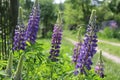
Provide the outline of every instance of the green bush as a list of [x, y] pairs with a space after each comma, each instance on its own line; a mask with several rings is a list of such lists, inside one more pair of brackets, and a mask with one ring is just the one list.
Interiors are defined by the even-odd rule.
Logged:
[[120, 35], [119, 37], [120, 33], [120, 30], [118, 29], [113, 29], [109, 27], [106, 27], [104, 30], [99, 32], [98, 35], [100, 37], [105, 38], [109, 38], [107, 39], [112, 38], [120, 39]]

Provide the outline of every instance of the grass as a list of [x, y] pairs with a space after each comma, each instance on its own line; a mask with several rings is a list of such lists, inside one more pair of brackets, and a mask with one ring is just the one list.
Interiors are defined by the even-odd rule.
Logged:
[[103, 40], [111, 42], [119, 43], [120, 45], [120, 40], [112, 38], [107, 39], [109, 38], [105, 38], [98, 36], [100, 40]]
[[119, 56], [120, 58], [120, 48], [118, 46], [114, 46], [106, 43], [103, 43], [99, 42], [98, 45], [98, 47], [104, 51], [105, 51], [116, 56]]
[[[109, 52], [109, 53], [120, 57], [120, 50], [118, 46], [116, 46], [102, 42], [98, 42], [98, 47], [104, 51]], [[77, 34], [76, 33], [78, 32], [76, 32], [65, 30], [64, 33], [64, 37], [70, 38], [76, 41], [77, 41]], [[105, 39], [105, 40], [110, 41], [114, 41], [115, 43], [118, 42], [120, 42], [115, 39], [110, 39], [112, 40], [108, 39], [110, 40]], [[104, 40], [103, 38], [102, 40]], [[100, 37], [100, 39], [101, 39], [101, 38]]]
[[77, 41], [78, 39], [77, 35], [77, 31], [73, 31], [65, 30], [63, 32], [63, 37], [70, 38]]
[[[64, 33], [64, 37], [66, 37], [70, 38], [74, 40], [77, 40], [77, 33], [79, 32], [75, 31], [64, 30], [63, 35]], [[111, 42], [120, 43], [120, 40], [113, 38], [107, 39], [109, 38], [104, 38], [100, 36], [97, 37], [101, 40], [103, 40]]]

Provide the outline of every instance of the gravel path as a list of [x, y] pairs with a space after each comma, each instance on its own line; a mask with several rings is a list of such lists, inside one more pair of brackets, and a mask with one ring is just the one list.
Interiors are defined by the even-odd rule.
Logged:
[[[120, 58], [116, 56], [110, 54], [104, 51], [102, 51], [102, 55], [107, 58], [113, 61], [114, 62], [115, 62], [120, 64]], [[69, 41], [73, 44], [75, 45], [77, 42], [78, 41], [75, 41], [69, 38], [64, 38]], [[99, 51], [100, 51], [98, 48], [96, 49]], [[113, 44], [116, 45], [116, 43]], [[111, 44], [111, 43], [110, 42], [110, 44]], [[120, 45], [120, 44], [119, 43], [119, 45]]]

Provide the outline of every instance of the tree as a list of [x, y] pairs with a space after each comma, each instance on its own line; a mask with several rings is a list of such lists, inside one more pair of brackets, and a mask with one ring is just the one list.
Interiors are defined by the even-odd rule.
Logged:
[[40, 0], [40, 4], [41, 14], [41, 25], [42, 23], [44, 27], [42, 29], [42, 37], [45, 37], [46, 36], [48, 31], [52, 29], [53, 23], [55, 23], [56, 19], [55, 10], [55, 5], [53, 4], [53, 0]]
[[82, 23], [86, 24], [87, 23], [88, 23], [89, 18], [91, 11], [92, 7], [91, 2], [91, 0], [73, 0], [75, 1], [71, 0], [66, 0], [65, 5], [65, 12], [64, 10], [65, 17], [65, 21], [68, 27], [69, 24], [72, 25], [78, 26], [79, 25]]
[[13, 40], [14, 30], [17, 23], [18, 9], [18, 0], [0, 0], [0, 39], [1, 37], [0, 42], [0, 55], [2, 55], [2, 57], [0, 56], [1, 59], [6, 59], [8, 57], [9, 51], [12, 47], [10, 46], [10, 42], [12, 45]]

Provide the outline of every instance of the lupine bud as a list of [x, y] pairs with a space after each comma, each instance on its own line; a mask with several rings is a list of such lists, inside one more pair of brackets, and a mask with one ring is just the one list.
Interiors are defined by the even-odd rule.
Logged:
[[58, 16], [57, 24], [55, 24], [52, 36], [52, 43], [51, 41], [52, 46], [50, 51], [50, 55], [49, 58], [53, 61], [57, 61], [58, 59], [57, 58], [59, 55], [60, 50], [60, 46], [62, 38], [62, 28], [61, 23], [61, 19], [60, 15], [61, 17], [60, 12]]
[[95, 15], [95, 11], [92, 11], [92, 12], [89, 23], [87, 30], [87, 34], [86, 32], [85, 37], [83, 44], [82, 42], [81, 49], [80, 48], [79, 53], [77, 61], [75, 73], [79, 74], [78, 73], [80, 72], [82, 74], [88, 75], [87, 74], [86, 70], [91, 70], [91, 65], [93, 64], [91, 58], [92, 60], [93, 55], [96, 53], [96, 49], [95, 49], [97, 46], [96, 41], [97, 43], [96, 37], [97, 39], [96, 32], [96, 26], [95, 21], [96, 23]]
[[36, 39], [39, 26], [40, 16], [40, 11], [39, 7], [38, 0], [36, 0], [33, 7], [32, 11], [29, 18], [28, 25], [27, 29], [26, 30], [25, 40], [26, 40], [33, 44], [33, 42], [34, 44]]
[[102, 52], [100, 50], [100, 54], [99, 63], [98, 61], [95, 67], [95, 72], [102, 78], [104, 78], [104, 66], [102, 58]]
[[13, 60], [13, 53], [10, 53], [8, 61], [8, 64], [6, 69], [5, 71], [11, 78], [12, 72]]
[[25, 42], [24, 35], [25, 37], [25, 32], [24, 31], [25, 27], [23, 23], [22, 16], [22, 8], [20, 6], [19, 10], [18, 23], [16, 26], [16, 27], [14, 35], [13, 49], [14, 50], [20, 50], [20, 49], [24, 50], [26, 45]]
[[14, 80], [22, 80], [22, 72], [23, 64], [23, 60], [25, 56], [23, 52], [23, 54], [21, 56], [17, 66], [17, 68], [14, 76]]

